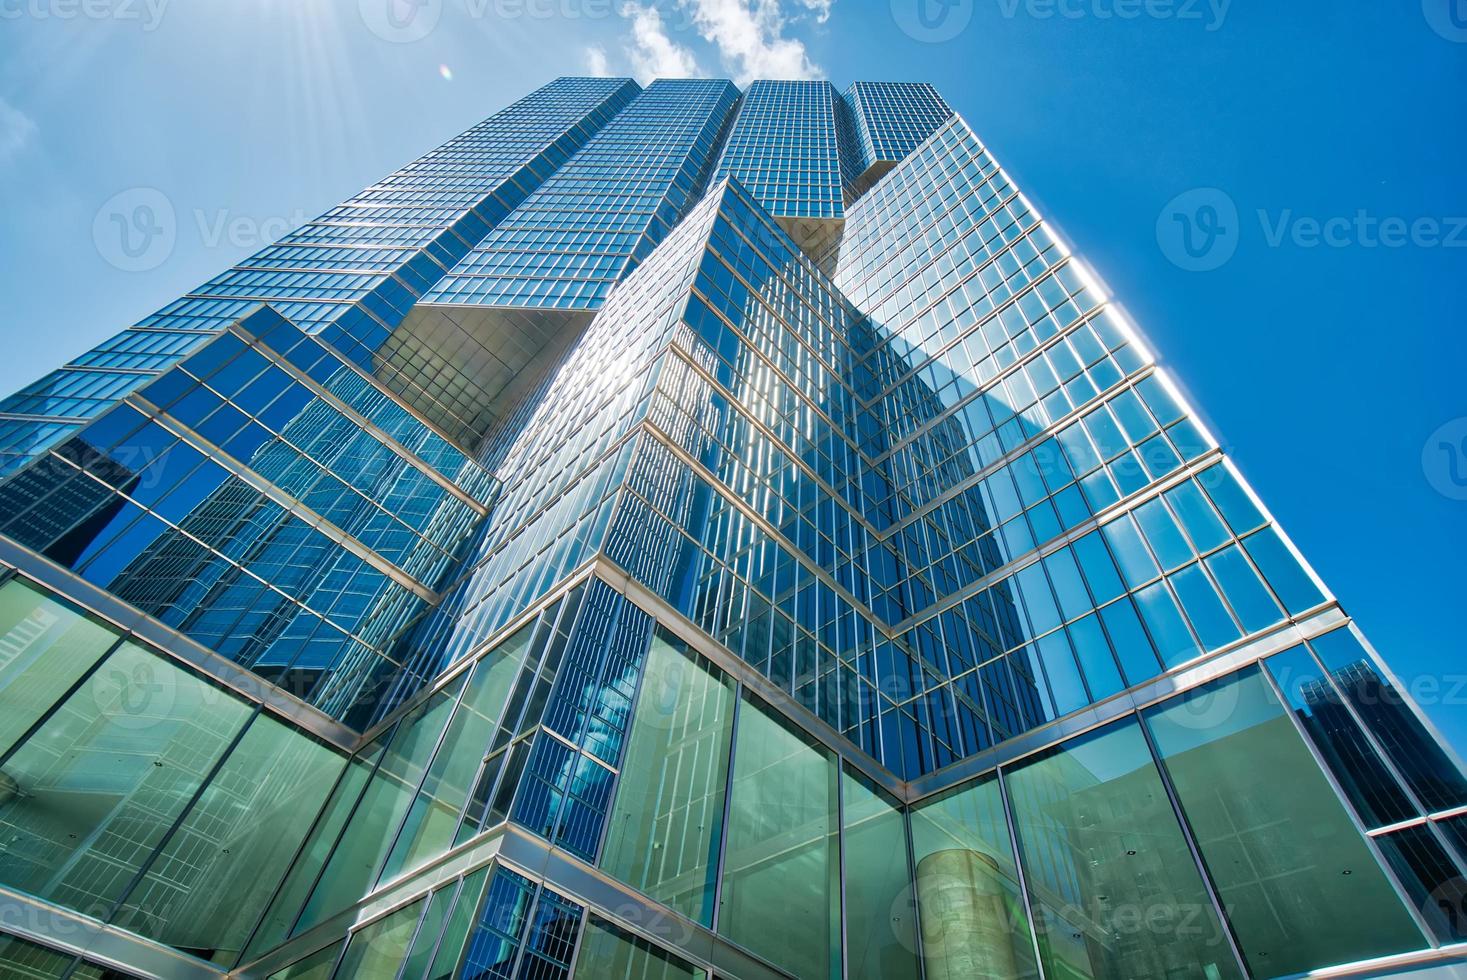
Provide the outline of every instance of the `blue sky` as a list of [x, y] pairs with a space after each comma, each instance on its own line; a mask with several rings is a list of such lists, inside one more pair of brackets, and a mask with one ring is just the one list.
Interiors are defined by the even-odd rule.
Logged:
[[[1406, 0], [1396, 5], [1289, 0], [642, 0], [0, 0], [0, 176], [6, 189], [0, 233], [0, 292], [8, 303], [0, 391], [18, 388], [544, 81], [568, 73], [808, 77], [930, 80], [969, 121], [1044, 214], [1052, 218], [1139, 323], [1270, 508], [1440, 725], [1467, 747], [1463, 550], [1467, 547], [1467, 301], [1467, 180], [1467, 0]], [[123, 250], [113, 214], [148, 218], [139, 203], [175, 231], [148, 250]]]

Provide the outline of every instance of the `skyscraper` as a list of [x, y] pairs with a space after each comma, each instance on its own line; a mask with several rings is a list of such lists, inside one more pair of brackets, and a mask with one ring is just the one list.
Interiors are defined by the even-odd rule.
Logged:
[[0, 404], [0, 966], [6, 976], [659, 978], [1220, 978], [1382, 974], [1450, 964], [1466, 942], [1467, 777], [1196, 416], [1138, 334], [952, 108], [926, 84], [665, 80], [564, 79], [540, 89]]

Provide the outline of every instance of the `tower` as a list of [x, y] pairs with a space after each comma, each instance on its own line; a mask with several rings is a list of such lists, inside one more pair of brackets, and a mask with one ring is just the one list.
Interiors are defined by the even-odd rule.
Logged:
[[0, 921], [0, 962], [38, 972], [101, 963], [149, 976], [344, 977], [1278, 977], [1325, 968], [1385, 972], [1459, 953], [1467, 779], [1110, 299], [931, 85], [729, 81], [566, 79], [547, 85], [1, 404], [0, 528], [0, 881], [26, 915]]

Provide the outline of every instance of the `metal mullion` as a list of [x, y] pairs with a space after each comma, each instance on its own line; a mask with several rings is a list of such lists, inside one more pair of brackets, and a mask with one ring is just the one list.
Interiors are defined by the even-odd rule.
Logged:
[[517, 939], [517, 950], [509, 972], [510, 977], [518, 977], [520, 970], [532, 944], [537, 914], [546, 888], [543, 880], [526, 877], [534, 889], [525, 917], [525, 923], [522, 937]]
[[1046, 972], [1036, 925], [1035, 907], [1028, 888], [1025, 863], [1020, 852], [1020, 844], [1011, 801], [1006, 783], [1007, 775], [1004, 766], [994, 770], [994, 778], [997, 783], [1011, 852], [1013, 856], [1020, 893], [1025, 908], [1027, 924], [1039, 979], [1045, 980]]
[[917, 885], [917, 865], [914, 842], [911, 825], [912, 807], [899, 805], [897, 809], [902, 821], [907, 860], [908, 876], [911, 890], [912, 906], [913, 951], [916, 956], [919, 978], [926, 978], [926, 959], [922, 931], [922, 918]]
[[739, 737], [739, 723], [746, 691], [743, 684], [735, 680], [733, 693], [734, 695], [727, 766], [725, 780], [725, 788], [714, 892], [714, 901], [709, 929], [716, 935], [722, 935], [719, 931], [728, 848], [734, 776]]
[[590, 906], [581, 905], [580, 925], [577, 931], [575, 943], [567, 965], [567, 980], [575, 980], [577, 963], [584, 943], [590, 916]]
[[838, 915], [840, 962], [840, 976], [847, 979], [849, 964], [846, 891], [847, 882], [846, 869], [846, 845], [845, 791], [846, 775], [844, 769], [844, 760], [836, 753], [832, 760], [834, 765], [837, 829], [836, 833], [838, 886], [836, 892]]
[[1131, 717], [1141, 733], [1151, 756], [1150, 761], [1157, 772], [1184, 840], [1193, 859], [1195, 867], [1242, 976], [1247, 977], [1252, 975], [1242, 954], [1240, 946], [1216, 889], [1190, 825], [1185, 816], [1170, 775], [1146, 719], [1138, 709]]

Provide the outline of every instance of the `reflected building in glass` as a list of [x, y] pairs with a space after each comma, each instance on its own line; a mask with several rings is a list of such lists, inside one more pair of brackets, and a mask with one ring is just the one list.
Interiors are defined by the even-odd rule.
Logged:
[[0, 871], [0, 974], [26, 976], [906, 980], [1453, 975], [1467, 939], [1467, 784], [1462, 768], [1244, 481], [1128, 321], [952, 108], [927, 84], [658, 80], [566, 78], [548, 84], [0, 404]]

